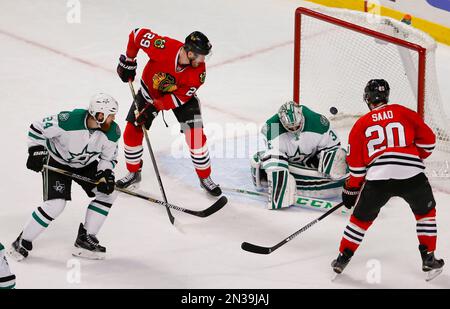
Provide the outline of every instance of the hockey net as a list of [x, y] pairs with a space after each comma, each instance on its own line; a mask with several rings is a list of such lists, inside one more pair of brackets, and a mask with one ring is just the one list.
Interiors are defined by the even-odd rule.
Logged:
[[[437, 44], [429, 35], [409, 25], [391, 18], [343, 9], [336, 9], [323, 7], [311, 9], [301, 7], [296, 10], [294, 69], [294, 100], [306, 105], [327, 116], [334, 125], [350, 127], [358, 117], [369, 111], [363, 99], [363, 91], [366, 84], [370, 79], [381, 78], [387, 80], [390, 85], [390, 102], [404, 105], [418, 112], [437, 135], [437, 148], [445, 152], [447, 156], [450, 151], [450, 139], [449, 120], [444, 111], [440, 95], [435, 64], [435, 52]], [[330, 114], [330, 107], [336, 107], [338, 112], [335, 116]]]

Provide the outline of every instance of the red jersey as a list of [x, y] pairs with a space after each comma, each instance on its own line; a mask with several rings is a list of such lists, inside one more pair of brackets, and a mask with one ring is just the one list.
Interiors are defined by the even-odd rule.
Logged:
[[[162, 100], [162, 105], [166, 107], [165, 109], [173, 109], [189, 101], [204, 82], [206, 75], [206, 68], [204, 62], [195, 68], [189, 65], [181, 68], [178, 67], [178, 57], [183, 43], [172, 38], [161, 36], [148, 29], [142, 28], [138, 28], [130, 33], [126, 54], [128, 58], [135, 58], [141, 48], [150, 58], [144, 69], [141, 79], [141, 91], [145, 99], [149, 102], [152, 100]], [[160, 73], [164, 73], [170, 77], [176, 85], [176, 89], [169, 92], [164, 92], [153, 88], [153, 76]]]
[[360, 118], [354, 125], [349, 135], [347, 161], [350, 171], [350, 177], [347, 181], [347, 186], [351, 188], [360, 188], [365, 179], [370, 180], [397, 179], [406, 179], [418, 174], [425, 169], [422, 159], [427, 158], [432, 152], [435, 146], [435, 135], [429, 126], [425, 124], [419, 114], [403, 106], [396, 104], [385, 104], [373, 110]]

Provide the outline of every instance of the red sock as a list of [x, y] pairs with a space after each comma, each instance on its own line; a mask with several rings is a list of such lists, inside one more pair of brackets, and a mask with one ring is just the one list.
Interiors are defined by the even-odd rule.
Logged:
[[206, 144], [206, 136], [205, 136], [202, 128], [196, 128], [185, 131], [185, 136], [186, 142], [190, 150], [191, 158], [195, 169], [197, 174], [201, 178], [206, 178], [210, 176], [211, 172], [210, 160], [208, 148]]
[[418, 238], [421, 245], [425, 245], [428, 249], [429, 252], [435, 251], [436, 247], [437, 236], [436, 213], [436, 209], [434, 208], [427, 213], [423, 215], [419, 215], [415, 214], [415, 217], [417, 221], [416, 228]]
[[354, 252], [355, 252], [361, 243], [364, 237], [365, 233], [374, 221], [362, 221], [358, 219], [353, 215], [351, 215], [350, 220], [344, 231], [343, 237], [341, 241], [339, 251], [342, 252], [347, 248]]
[[141, 127], [136, 127], [131, 122], [127, 122], [123, 136], [124, 140], [125, 159], [127, 168], [129, 172], [136, 172], [140, 169], [141, 165], [141, 160], [143, 153], [143, 148], [142, 143], [144, 134]]

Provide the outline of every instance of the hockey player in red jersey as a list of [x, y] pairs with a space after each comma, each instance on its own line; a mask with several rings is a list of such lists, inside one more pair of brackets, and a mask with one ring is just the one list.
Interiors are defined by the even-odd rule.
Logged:
[[127, 48], [126, 55], [120, 55], [117, 73], [123, 82], [134, 81], [137, 65], [135, 58], [141, 48], [150, 58], [144, 69], [140, 82], [140, 89], [137, 94], [136, 99], [139, 109], [137, 113], [133, 103], [130, 108], [124, 133], [124, 142], [126, 165], [129, 172], [126, 176], [117, 181], [116, 185], [122, 189], [141, 181], [141, 174], [143, 147], [143, 136], [142, 125], [149, 129], [154, 119], [158, 115], [159, 111], [172, 110], [180, 125], [190, 151], [191, 158], [196, 172], [199, 178], [201, 187], [214, 196], [218, 196], [222, 193], [220, 187], [212, 181], [209, 153], [204, 132], [199, 100], [196, 95], [196, 91], [203, 85], [206, 75], [205, 57], [211, 52], [211, 44], [208, 39], [203, 33], [196, 31], [187, 36], [184, 43], [168, 37], [161, 36], [148, 29], [138, 28], [130, 32]]
[[378, 215], [381, 208], [394, 196], [402, 197], [409, 205], [417, 221], [416, 229], [419, 242], [419, 250], [423, 261], [422, 270], [428, 273], [428, 278], [432, 279], [442, 271], [444, 264], [443, 259], [436, 259], [434, 255], [437, 237], [435, 200], [428, 180], [424, 173], [425, 166], [422, 160], [430, 156], [435, 146], [435, 135], [416, 112], [397, 104], [388, 104], [390, 88], [387, 82], [381, 78], [368, 81], [364, 91], [364, 99], [371, 111], [359, 119], [354, 125], [349, 135], [347, 159], [350, 171], [350, 177], [345, 182], [342, 196], [344, 204], [348, 209], [355, 207], [340, 244], [340, 254], [332, 263], [333, 270], [338, 274], [342, 272], [361, 243], [366, 232]]

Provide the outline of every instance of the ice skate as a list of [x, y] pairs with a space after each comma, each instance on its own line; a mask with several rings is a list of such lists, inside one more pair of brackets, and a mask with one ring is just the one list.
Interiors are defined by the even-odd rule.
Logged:
[[222, 189], [221, 191], [220, 186], [212, 181], [211, 177], [206, 177], [208, 178], [199, 178], [201, 187], [207, 191], [207, 192], [213, 196], [220, 196], [222, 193]]
[[332, 261], [331, 265], [335, 273], [334, 277], [331, 279], [334, 280], [337, 276], [337, 275], [341, 274], [350, 261], [353, 255], [353, 252], [347, 248], [341, 253], [340, 253], [336, 259]]
[[127, 188], [128, 189], [132, 189], [137, 188], [137, 187], [141, 180], [141, 170], [140, 170], [136, 172], [130, 172], [125, 176], [117, 181], [116, 182], [116, 186], [123, 189]]
[[28, 257], [29, 253], [32, 249], [32, 243], [29, 241], [22, 239], [22, 234], [21, 232], [17, 239], [13, 242], [7, 253], [11, 258], [17, 261], [21, 261], [26, 258]]
[[97, 260], [101, 260], [105, 258], [106, 252], [106, 248], [100, 245], [98, 239], [93, 235], [88, 234], [82, 223], [80, 223], [78, 234], [77, 238], [75, 242], [75, 247], [73, 251], [72, 255], [89, 259]]
[[443, 269], [443, 267], [445, 263], [443, 259], [436, 259], [434, 255], [434, 252], [429, 252], [427, 251], [427, 247], [423, 245], [419, 245], [419, 249], [422, 259], [422, 270], [427, 273], [426, 281], [430, 281], [437, 277], [438, 275], [442, 273]]

